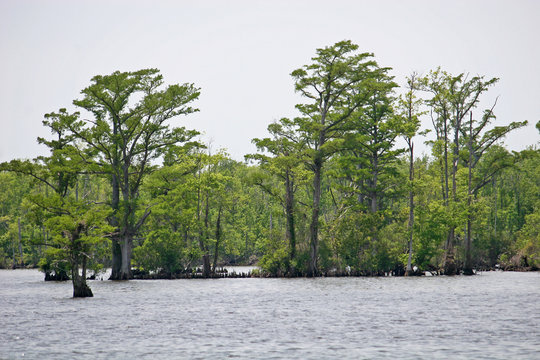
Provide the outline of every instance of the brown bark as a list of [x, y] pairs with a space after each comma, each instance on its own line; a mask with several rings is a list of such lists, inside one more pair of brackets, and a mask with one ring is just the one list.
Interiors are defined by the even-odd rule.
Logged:
[[211, 271], [210, 254], [207, 252], [205, 252], [202, 257], [203, 264], [202, 275], [205, 279], [206, 278], [210, 277]]
[[[65, 234], [65, 236], [69, 237], [71, 241], [71, 271], [73, 287], [73, 297], [93, 297], [93, 293], [86, 283], [86, 266], [87, 260], [80, 242], [80, 238], [81, 232], [85, 231], [85, 226], [83, 223], [79, 223], [74, 232]], [[79, 274], [79, 267], [82, 267], [82, 274]]]
[[72, 271], [73, 293], [73, 297], [93, 297], [93, 294], [90, 288], [87, 284], [86, 279], [86, 259], [83, 255], [82, 264], [82, 274], [79, 274], [79, 268], [77, 263], [75, 266], [72, 266]]
[[448, 246], [446, 250], [445, 255], [443, 266], [443, 271], [445, 275], [456, 275], [458, 270], [455, 261], [455, 253], [454, 244], [453, 240], [455, 235], [455, 229], [453, 226], [449, 231], [447, 238], [447, 242]]

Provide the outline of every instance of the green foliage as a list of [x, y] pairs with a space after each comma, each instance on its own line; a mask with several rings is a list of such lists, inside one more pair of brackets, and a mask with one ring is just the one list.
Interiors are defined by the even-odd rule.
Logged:
[[111, 185], [110, 208], [114, 211], [108, 220], [109, 224], [117, 228], [113, 235], [113, 278], [126, 279], [131, 277], [130, 255], [134, 237], [149, 215], [148, 211], [139, 211], [140, 187], [146, 177], [155, 169], [152, 162], [179, 145], [187, 143], [199, 133], [181, 127], [172, 129], [168, 124], [168, 120], [179, 115], [185, 115], [198, 111], [189, 105], [199, 97], [199, 90], [191, 84], [171, 85], [163, 88], [163, 78], [158, 69], [146, 69], [133, 72], [117, 72], [103, 76], [99, 75], [92, 78], [91, 85], [81, 91], [82, 98], [74, 101], [74, 105], [92, 114], [93, 118], [81, 120], [79, 112], [70, 114], [64, 109], [46, 115], [47, 121], [44, 123], [65, 139], [61, 143], [40, 141], [50, 146], [65, 146], [70, 149], [70, 158], [81, 163], [88, 172], [100, 173], [108, 177]]
[[259, 261], [259, 266], [265, 271], [273, 275], [283, 276], [288, 271], [289, 257], [288, 244], [282, 239], [277, 231], [273, 232], [270, 232], [268, 238], [264, 239], [263, 244], [263, 252], [264, 254]]
[[540, 211], [537, 209], [536, 211], [525, 216], [525, 224], [517, 234], [517, 240], [515, 244], [515, 248], [523, 263], [522, 265], [529, 266], [536, 268], [540, 268]]
[[166, 229], [159, 229], [153, 231], [148, 234], [143, 245], [134, 249], [134, 257], [135, 263], [139, 268], [144, 270], [158, 272], [162, 271], [167, 274], [173, 274], [189, 270], [191, 265], [202, 256], [199, 249], [191, 244], [186, 243], [185, 239], [180, 234], [169, 231]]
[[[246, 165], [232, 160], [224, 150], [213, 153], [194, 140], [198, 132], [169, 126], [167, 120], [198, 111], [190, 105], [199, 97], [199, 90], [191, 84], [164, 86], [163, 79], [156, 68], [94, 77], [73, 105], [92, 115], [88, 118], [64, 109], [45, 115], [44, 125], [52, 132], [51, 138], [37, 140], [50, 149], [50, 154], [31, 160], [14, 160], [0, 165], [0, 267], [39, 265], [44, 272], [77, 276], [81, 272], [113, 265], [113, 278], [129, 278], [130, 262], [122, 264], [121, 255], [133, 249], [134, 264], [143, 270], [171, 275], [181, 272], [191, 273], [202, 266], [205, 277], [222, 264], [252, 264], [256, 259], [263, 273], [285, 276], [352, 271], [359, 274], [401, 273], [412, 252], [412, 264], [423, 270], [440, 270], [450, 258], [456, 265], [493, 266], [499, 261], [508, 266], [540, 267], [540, 152], [534, 148], [512, 154], [500, 144], [504, 136], [527, 122], [498, 123], [493, 106], [477, 113], [481, 97], [499, 79], [448, 73], [438, 69], [423, 77], [412, 74], [401, 92], [387, 67], [379, 67], [370, 53], [362, 53], [349, 41], [318, 49], [311, 62], [292, 72], [295, 89], [303, 98], [295, 118], [282, 118], [268, 126], [268, 137], [252, 139], [259, 152], [246, 156]], [[435, 134], [430, 157], [415, 158], [413, 140], [418, 141], [428, 132], [420, 127], [429, 112]], [[399, 149], [397, 139], [405, 139], [407, 149]]]

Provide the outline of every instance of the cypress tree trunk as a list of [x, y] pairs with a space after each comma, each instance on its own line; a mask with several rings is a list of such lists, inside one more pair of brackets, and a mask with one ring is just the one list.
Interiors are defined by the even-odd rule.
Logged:
[[116, 227], [116, 234], [111, 238], [112, 244], [112, 271], [109, 280], [118, 280], [122, 279], [121, 273], [122, 263], [122, 259], [121, 240], [118, 234], [119, 230], [118, 228], [119, 224], [117, 216], [117, 212], [119, 209], [119, 197], [120, 189], [118, 180], [116, 174], [112, 174], [111, 184], [112, 188], [112, 201], [111, 206], [114, 212], [114, 213], [109, 220], [109, 225]]
[[203, 270], [202, 274], [204, 278], [206, 278], [210, 277], [211, 271], [210, 256], [208, 252], [205, 252], [202, 257], [203, 263]]
[[444, 262], [443, 267], [443, 271], [445, 275], [457, 275], [457, 267], [455, 261], [454, 236], [455, 238], [455, 228], [451, 227], [447, 236], [447, 248], [445, 254]]
[[219, 247], [221, 236], [221, 218], [222, 206], [220, 205], [218, 209], [218, 217], [216, 223], [216, 234], [215, 232], [216, 241], [214, 251], [214, 258], [212, 268], [212, 273], [216, 274], [215, 273], [216, 267], [218, 259]]
[[73, 293], [73, 298], [82, 297], [93, 297], [93, 294], [86, 281], [86, 258], [83, 257], [82, 263], [82, 275], [79, 274], [79, 267], [77, 263], [75, 266], [72, 266], [72, 271]]
[[467, 201], [468, 205], [467, 226], [467, 232], [465, 248], [466, 254], [465, 263], [463, 271], [464, 275], [473, 275], [471, 251], [471, 220], [472, 216], [471, 211], [472, 184], [472, 112], [470, 113], [469, 134], [469, 140], [468, 145], [469, 149], [468, 172], [468, 197]]
[[133, 278], [131, 270], [131, 261], [133, 245], [133, 235], [135, 232], [133, 226], [129, 220], [130, 214], [134, 213], [132, 198], [132, 194], [130, 189], [129, 172], [129, 165], [125, 161], [122, 167], [123, 179], [121, 187], [123, 204], [123, 217], [120, 226], [120, 238], [119, 240], [121, 252], [121, 263], [119, 276], [119, 280], [128, 280]]
[[412, 266], [412, 246], [413, 238], [414, 216], [414, 194], [413, 190], [414, 172], [413, 144], [410, 139], [408, 139], [410, 154], [409, 172], [409, 176], [410, 184], [411, 188], [409, 192], [409, 205], [410, 209], [409, 212], [409, 219], [408, 228], [409, 232], [408, 251], [408, 260], [406, 269], [405, 276], [409, 276], [413, 273]]
[[[448, 234], [447, 242], [448, 246], [445, 259], [444, 270], [446, 275], [457, 275], [457, 269], [455, 261], [455, 253], [454, 249], [455, 239], [455, 227], [452, 225]], [[454, 147], [452, 159], [452, 166], [451, 170], [452, 182], [452, 199], [455, 203], [457, 200], [457, 184], [456, 182], [457, 164], [459, 152], [458, 136], [455, 135], [454, 143]], [[458, 133], [458, 128], [456, 128], [455, 132]]]
[[120, 280], [121, 278], [122, 256], [122, 252], [120, 244], [119, 239], [113, 238], [112, 241], [112, 271], [109, 280]]
[[[84, 230], [84, 225], [80, 223], [74, 232], [68, 235], [71, 239], [71, 275], [73, 286], [73, 298], [82, 297], [93, 297], [93, 293], [86, 283], [86, 264], [87, 260], [85, 254], [80, 255], [83, 251], [82, 246], [79, 241], [81, 232]], [[82, 276], [79, 272], [79, 266], [82, 265]]]
[[204, 238], [207, 241], [202, 241], [202, 236], [201, 238], [202, 250], [204, 251], [203, 258], [203, 277], [210, 277], [211, 271], [210, 255], [209, 252], [208, 245], [209, 211], [209, 204], [208, 193], [206, 199], [205, 214], [204, 223], [205, 227], [205, 231]]
[[314, 162], [313, 196], [313, 201], [312, 216], [310, 228], [310, 258], [307, 276], [312, 277], [318, 275], [318, 268], [317, 264], [318, 256], [318, 225], [320, 208], [321, 186], [322, 160], [320, 157], [317, 157]]
[[289, 259], [288, 270], [289, 274], [296, 272], [291, 262], [295, 259], [296, 253], [296, 240], [295, 233], [294, 210], [294, 202], [293, 185], [290, 177], [289, 170], [286, 173], [286, 199], [285, 197], [286, 204], [285, 208], [286, 212], [286, 217], [287, 225], [286, 235], [289, 241]]
[[[443, 264], [443, 270], [444, 274], [449, 275], [455, 275], [457, 272], [455, 261], [454, 245], [455, 231], [455, 227], [451, 226], [447, 235], [446, 244], [445, 249], [446, 247]], [[449, 209], [449, 184], [448, 161], [448, 133], [447, 120], [445, 115], [444, 124], [444, 142], [445, 146], [444, 149], [445, 181], [445, 206]], [[452, 166], [453, 184], [453, 189], [454, 201], [455, 199], [455, 183], [454, 162], [458, 160], [454, 157]]]
[[120, 242], [121, 256], [122, 261], [118, 280], [128, 280], [133, 278], [131, 270], [131, 260], [132, 248], [133, 248], [132, 244], [133, 242], [132, 237], [126, 234]]
[[[208, 217], [209, 213], [208, 194], [207, 197], [206, 202], [205, 217], [204, 221], [205, 225], [205, 230], [201, 223], [201, 207], [202, 199], [200, 185], [197, 192], [197, 222], [199, 230], [198, 243], [199, 241], [199, 247], [203, 254], [202, 257], [203, 266], [202, 275], [206, 278], [210, 276], [210, 272], [211, 268], [209, 251], [207, 244], [208, 230]], [[200, 173], [199, 178], [200, 180]]]

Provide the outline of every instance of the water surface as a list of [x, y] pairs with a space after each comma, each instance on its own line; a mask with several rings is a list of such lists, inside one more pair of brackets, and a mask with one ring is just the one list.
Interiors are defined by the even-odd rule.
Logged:
[[124, 282], [90, 281], [95, 298], [73, 299], [71, 283], [44, 282], [42, 274], [35, 270], [0, 270], [0, 358], [15, 359], [74, 359], [155, 359], [170, 358], [203, 359], [213, 358], [266, 359], [473, 359], [540, 359], [540, 273], [491, 272], [471, 277], [274, 279], [145, 280]]

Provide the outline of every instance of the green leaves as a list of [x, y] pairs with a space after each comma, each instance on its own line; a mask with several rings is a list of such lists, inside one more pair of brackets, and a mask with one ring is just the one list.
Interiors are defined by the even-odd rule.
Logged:
[[177, 116], [190, 114], [199, 110], [188, 105], [200, 95], [199, 89], [192, 84], [172, 85], [163, 90], [159, 90], [164, 80], [157, 69], [146, 69], [135, 72], [118, 72], [105, 76], [97, 76], [92, 79], [93, 84], [81, 91], [83, 98], [72, 103], [77, 106], [93, 113], [96, 120], [86, 120], [82, 131], [70, 126], [74, 136], [85, 145], [95, 149], [101, 163], [122, 163], [126, 165], [144, 167], [149, 160], [159, 156], [159, 149], [190, 139], [199, 133], [181, 128], [169, 128], [165, 121]]
[[[324, 132], [326, 127], [330, 128], [345, 120], [360, 104], [363, 99], [359, 85], [368, 78], [372, 67], [376, 66], [376, 62], [367, 60], [373, 55], [368, 53], [354, 53], [359, 47], [348, 41], [337, 42], [332, 46], [317, 50], [317, 56], [312, 59], [313, 63], [296, 70], [291, 73], [295, 81], [295, 89], [305, 97], [313, 101], [310, 103], [297, 105], [297, 109], [305, 116], [309, 117], [312, 121], [322, 124], [323, 128], [318, 130]], [[327, 118], [332, 112], [339, 114], [334, 120], [327, 123]]]

